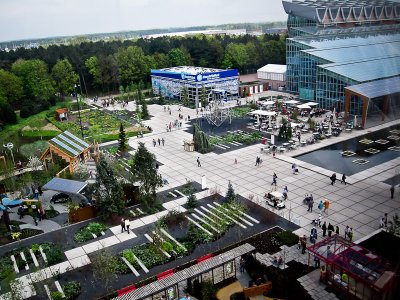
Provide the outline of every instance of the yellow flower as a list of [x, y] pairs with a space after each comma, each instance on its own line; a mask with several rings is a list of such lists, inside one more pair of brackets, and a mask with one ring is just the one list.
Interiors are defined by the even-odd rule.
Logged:
[[20, 237], [22, 233], [20, 232], [15, 232], [11, 233], [11, 236], [13, 240], [15, 239], [19, 239], [19, 237]]

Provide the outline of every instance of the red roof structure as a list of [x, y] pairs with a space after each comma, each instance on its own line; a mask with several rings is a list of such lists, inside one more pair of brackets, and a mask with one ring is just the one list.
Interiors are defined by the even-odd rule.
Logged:
[[385, 259], [374, 254], [369, 250], [338, 235], [333, 235], [313, 245], [308, 248], [310, 262], [310, 255], [312, 254], [317, 257], [326, 264], [327, 278], [327, 283], [342, 292], [346, 291], [359, 299], [385, 299], [385, 295], [391, 291], [394, 282], [395, 274], [391, 265]]

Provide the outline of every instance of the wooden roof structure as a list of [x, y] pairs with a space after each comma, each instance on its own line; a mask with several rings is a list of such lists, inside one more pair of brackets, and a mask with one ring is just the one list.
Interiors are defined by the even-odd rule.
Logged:
[[39, 159], [44, 160], [50, 155], [52, 161], [53, 159], [52, 154], [54, 153], [56, 154], [66, 161], [70, 163], [69, 168], [71, 173], [73, 173], [77, 164], [81, 161], [85, 161], [89, 158], [90, 146], [88, 143], [74, 135], [68, 131], [64, 131], [64, 132], [60, 134], [52, 139], [48, 141], [49, 145], [45, 151]]

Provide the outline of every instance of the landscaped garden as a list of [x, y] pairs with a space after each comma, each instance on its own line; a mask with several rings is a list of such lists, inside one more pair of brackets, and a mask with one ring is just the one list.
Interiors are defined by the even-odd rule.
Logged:
[[[81, 119], [84, 136], [91, 140], [102, 141], [117, 140], [118, 138], [121, 121], [125, 127], [126, 137], [136, 136], [140, 132], [146, 133], [149, 129], [138, 126], [134, 126], [130, 123], [122, 120], [111, 114], [99, 110], [81, 111]], [[48, 120], [54, 125], [62, 131], [67, 130], [80, 137], [81, 133], [80, 121], [78, 114], [70, 114], [67, 121], [59, 121], [55, 119], [54, 115], [49, 115]]]

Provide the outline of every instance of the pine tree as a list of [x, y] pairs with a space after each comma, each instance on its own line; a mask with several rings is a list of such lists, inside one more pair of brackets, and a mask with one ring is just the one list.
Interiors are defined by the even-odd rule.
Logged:
[[228, 189], [226, 194], [225, 199], [226, 202], [230, 202], [236, 200], [237, 196], [235, 193], [233, 186], [230, 180], [228, 184]]
[[100, 215], [103, 219], [109, 219], [113, 215], [121, 215], [124, 210], [123, 191], [121, 183], [118, 181], [113, 169], [104, 156], [102, 155], [96, 165], [96, 181], [93, 186], [94, 190], [94, 194], [97, 200], [96, 204], [99, 209]]
[[126, 136], [122, 122], [120, 125], [119, 140], [119, 145], [118, 150], [122, 152], [126, 151], [127, 149], [127, 143]]
[[142, 119], [146, 120], [147, 119], [149, 118], [149, 114], [147, 106], [147, 103], [145, 99], [143, 99], [141, 103], [141, 115]]
[[164, 105], [165, 101], [164, 97], [162, 93], [161, 87], [159, 87], [158, 96], [159, 94], [158, 104], [160, 105]]

